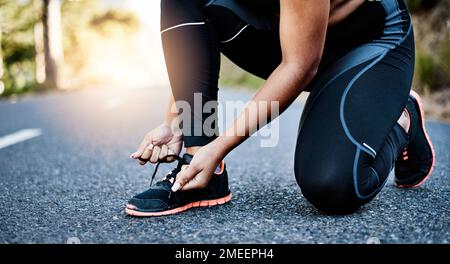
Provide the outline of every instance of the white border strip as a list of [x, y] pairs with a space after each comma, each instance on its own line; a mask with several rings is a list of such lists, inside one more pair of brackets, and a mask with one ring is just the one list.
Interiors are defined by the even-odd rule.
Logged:
[[377, 153], [372, 147], [371, 147], [367, 144], [365, 143], [362, 144], [367, 148], [373, 153], [374, 153], [376, 157]]
[[0, 149], [5, 148], [12, 145], [28, 140], [41, 135], [42, 134], [41, 129], [23, 129], [11, 134], [1, 137], [0, 138]]
[[249, 25], [248, 23], [247, 25], [246, 25], [235, 35], [229, 39], [224, 41], [221, 41], [221, 43], [225, 43], [230, 42], [233, 40], [245, 30]]
[[206, 24], [204, 23], [206, 22], [193, 22], [189, 23], [185, 23], [173, 26], [163, 30], [160, 32], [161, 34], [170, 30], [185, 26], [202, 25]]

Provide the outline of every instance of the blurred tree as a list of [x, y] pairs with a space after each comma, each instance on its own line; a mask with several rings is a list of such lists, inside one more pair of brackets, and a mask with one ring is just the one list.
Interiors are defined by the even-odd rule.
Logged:
[[44, 41], [45, 71], [45, 86], [52, 89], [60, 88], [60, 67], [63, 61], [63, 55], [61, 21], [61, 13], [60, 0], [43, 0], [43, 13], [42, 18]]

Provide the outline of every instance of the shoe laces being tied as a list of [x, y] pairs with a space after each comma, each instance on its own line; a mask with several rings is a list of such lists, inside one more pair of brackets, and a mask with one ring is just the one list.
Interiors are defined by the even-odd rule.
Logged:
[[[178, 161], [178, 163], [177, 167], [170, 171], [166, 176], [161, 182], [168, 182], [172, 185], [173, 185], [177, 173], [181, 168], [181, 166], [185, 164], [185, 162], [183, 158], [177, 155], [173, 154], [174, 155], [169, 155], [164, 158], [164, 159], [159, 161], [156, 165], [151, 177], [150, 186], [150, 188], [153, 184], [153, 182], [158, 170], [161, 163], [167, 163], [169, 158], [173, 158]], [[170, 188], [169, 197], [170, 199], [172, 192]], [[174, 179], [173, 180], [173, 181], [170, 180]]]

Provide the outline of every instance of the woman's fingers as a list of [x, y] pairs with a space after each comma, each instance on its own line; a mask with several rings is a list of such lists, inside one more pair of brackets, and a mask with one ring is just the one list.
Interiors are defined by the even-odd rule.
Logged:
[[152, 142], [152, 138], [148, 135], [146, 135], [141, 143], [138, 148], [137, 151], [132, 154], [131, 155], [130, 157], [134, 159], [142, 158], [142, 156], [147, 148], [150, 144]]
[[152, 155], [154, 146], [152, 145], [154, 144], [150, 144], [144, 151], [142, 155], [138, 158], [139, 160], [139, 164], [143, 165], [146, 164], [146, 163]]
[[[138, 161], [140, 165], [144, 165], [148, 162], [155, 163], [159, 161], [164, 160], [168, 155], [172, 155], [175, 153], [166, 145], [158, 146], [155, 144], [150, 144], [149, 146], [145, 148], [143, 152], [137, 157], [136, 158]], [[167, 161], [170, 162], [174, 160], [173, 158], [167, 158]], [[133, 155], [134, 155], [138, 152], [136, 152], [132, 154], [132, 158], [134, 158]]]
[[199, 173], [181, 187], [180, 190], [185, 191], [196, 189], [201, 189], [206, 187], [208, 182], [207, 181], [205, 176], [204, 178], [203, 172], [199, 172]]
[[[170, 157], [166, 158], [166, 161], [169, 162], [169, 163], [174, 161], [176, 159], [173, 157]], [[175, 152], [170, 148], [168, 148], [168, 155], [175, 155]]]
[[159, 160], [163, 160], [168, 154], [168, 147], [167, 145], [163, 145], [162, 144], [161, 149], [159, 156]]
[[151, 163], [155, 163], [158, 162], [160, 153], [161, 151], [161, 147], [159, 146], [154, 146], [152, 150], [152, 155], [151, 153], [150, 161]]
[[172, 187], [172, 191], [175, 192], [181, 189], [185, 190], [192, 189], [201, 188], [202, 186], [198, 179], [196, 179], [198, 175], [201, 170], [196, 168], [195, 166], [187, 166], [186, 168], [181, 170], [177, 176], [176, 181], [173, 185]]

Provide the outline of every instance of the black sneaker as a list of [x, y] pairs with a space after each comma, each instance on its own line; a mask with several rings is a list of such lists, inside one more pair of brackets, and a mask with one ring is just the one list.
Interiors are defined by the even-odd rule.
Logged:
[[232, 196], [228, 186], [228, 177], [224, 161], [220, 163], [207, 187], [203, 189], [196, 190], [172, 192], [171, 188], [182, 166], [189, 164], [192, 159], [192, 155], [184, 154], [182, 158], [178, 156], [174, 156], [178, 162], [177, 167], [167, 174], [165, 178], [152, 186], [152, 183], [160, 163], [158, 163], [152, 176], [151, 186], [148, 190], [133, 197], [126, 205], [125, 211], [128, 215], [144, 217], [170, 215], [182, 212], [195, 207], [204, 207], [220, 205], [224, 204], [230, 201]]
[[410, 117], [409, 138], [409, 142], [407, 146], [400, 157], [398, 157], [395, 166], [395, 182], [398, 188], [416, 188], [420, 186], [431, 176], [435, 162], [435, 152], [431, 141], [426, 131], [425, 126], [423, 105], [418, 94], [413, 91], [411, 91], [410, 97], [406, 109]]

